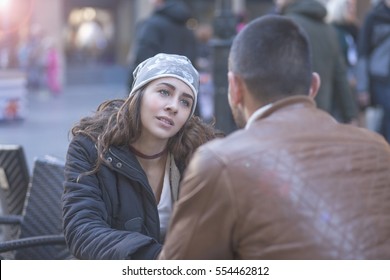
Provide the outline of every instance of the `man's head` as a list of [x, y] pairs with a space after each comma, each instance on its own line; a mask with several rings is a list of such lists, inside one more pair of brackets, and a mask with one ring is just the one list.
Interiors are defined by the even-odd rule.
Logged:
[[234, 39], [229, 56], [229, 102], [236, 120], [238, 117], [238, 125], [242, 126], [250, 115], [261, 106], [294, 95], [309, 95], [314, 96], [319, 85], [319, 78], [317, 74], [312, 74], [309, 44], [305, 34], [292, 20], [282, 16], [263, 16], [249, 23]]

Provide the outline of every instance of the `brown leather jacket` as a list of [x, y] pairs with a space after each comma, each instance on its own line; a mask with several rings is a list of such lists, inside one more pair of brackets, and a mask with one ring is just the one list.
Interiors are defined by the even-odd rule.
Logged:
[[182, 185], [179, 201], [176, 205], [168, 235], [159, 259], [390, 259], [390, 147], [381, 136], [364, 129], [338, 123], [326, 113], [316, 107], [312, 100], [303, 96], [297, 96], [276, 102], [246, 129], [241, 130], [225, 138], [213, 141], [200, 148], [191, 162]]

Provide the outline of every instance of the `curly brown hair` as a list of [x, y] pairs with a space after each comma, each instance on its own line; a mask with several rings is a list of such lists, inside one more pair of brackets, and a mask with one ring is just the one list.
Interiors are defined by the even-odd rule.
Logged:
[[[71, 135], [83, 134], [89, 137], [97, 144], [98, 157], [94, 169], [86, 174], [91, 174], [97, 172], [101, 165], [105, 160], [104, 155], [112, 145], [117, 146], [125, 146], [135, 142], [140, 136], [142, 127], [140, 115], [141, 101], [146, 88], [144, 87], [127, 99], [115, 99], [106, 101], [99, 105], [97, 109], [92, 116], [82, 118], [71, 130]], [[188, 164], [191, 157], [195, 150], [201, 145], [217, 137], [222, 137], [225, 135], [220, 131], [215, 129], [214, 124], [206, 123], [196, 116], [192, 116], [180, 130], [176, 135], [169, 139], [168, 144], [168, 149], [173, 155], [176, 163], [181, 173], [182, 173]]]

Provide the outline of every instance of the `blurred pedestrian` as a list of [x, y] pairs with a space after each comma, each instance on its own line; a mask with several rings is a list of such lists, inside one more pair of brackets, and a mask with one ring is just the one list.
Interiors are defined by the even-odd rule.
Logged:
[[[313, 62], [313, 70], [320, 74], [322, 82], [316, 100], [318, 107], [330, 113], [341, 121], [347, 123], [358, 124], [358, 110], [356, 101], [350, 90], [348, 82], [346, 66], [342, 57], [336, 32], [330, 25], [325, 22], [327, 11], [324, 5], [317, 1], [309, 0], [275, 0], [276, 5], [280, 14], [290, 17], [304, 29], [307, 34], [312, 48]], [[333, 108], [335, 103], [339, 104], [339, 112], [335, 113]]]
[[179, 182], [189, 159], [196, 148], [203, 143], [215, 137], [214, 129], [193, 116], [197, 99], [199, 83], [198, 73], [186, 57], [177, 55], [159, 54], [139, 64], [134, 73], [134, 86], [127, 99], [107, 101], [101, 104], [94, 115], [84, 118], [72, 128], [72, 140], [69, 146], [66, 163], [63, 202], [63, 217], [65, 238], [70, 249], [76, 258], [83, 259], [154, 259], [160, 251], [174, 202], [178, 195]]
[[246, 11], [241, 11], [243, 12], [238, 13], [236, 17], [237, 17], [236, 31], [237, 33], [241, 31], [245, 26], [248, 22], [248, 17]]
[[[39, 25], [33, 25], [29, 31], [28, 37], [25, 43], [25, 45], [21, 46], [20, 54], [21, 62], [26, 72], [27, 83], [27, 87], [29, 91], [34, 92], [38, 92], [44, 88], [45, 78], [45, 65], [46, 61], [45, 56], [44, 47], [43, 43], [44, 33], [42, 29]], [[25, 59], [25, 61], [21, 60]]]
[[210, 45], [210, 41], [213, 35], [213, 29], [211, 24], [205, 23], [199, 25], [196, 30], [195, 34], [197, 39], [197, 53], [196, 62], [195, 66], [199, 72], [200, 78], [200, 84], [197, 108], [195, 114], [201, 117], [204, 121], [208, 122], [212, 122], [214, 118], [214, 96], [215, 92], [214, 85], [214, 81], [212, 73], [213, 61], [212, 54], [212, 46]]
[[46, 55], [45, 62], [46, 60], [45, 67], [46, 86], [52, 95], [57, 95], [61, 92], [60, 77], [59, 78], [60, 72], [60, 59], [58, 50], [52, 37], [48, 37], [44, 39], [45, 57]]
[[[339, 45], [342, 53], [345, 64], [347, 67], [347, 76], [352, 95], [357, 103], [356, 86], [356, 66], [358, 57], [357, 44], [357, 40], [359, 29], [357, 19], [356, 0], [329, 0], [327, 3], [327, 22], [331, 24], [335, 28], [337, 32]], [[335, 114], [340, 115], [340, 104], [334, 103], [333, 105]]]
[[357, 69], [358, 81], [357, 86], [359, 101], [362, 106], [367, 106], [371, 102], [374, 106], [379, 105], [383, 110], [383, 116], [380, 127], [380, 132], [390, 143], [390, 0], [382, 0], [369, 11], [362, 26], [359, 36], [359, 60]]
[[[196, 38], [193, 30], [189, 29], [186, 24], [191, 17], [191, 12], [186, 4], [182, 1], [164, 0], [149, 0], [154, 9], [153, 13], [149, 18], [138, 24], [130, 57], [130, 73], [140, 63], [144, 60], [158, 53], [164, 53], [184, 55], [189, 58], [194, 65], [197, 54]], [[128, 87], [130, 92], [134, 78], [129, 74]]]
[[228, 79], [229, 83], [229, 103], [237, 124], [241, 129], [223, 139], [214, 140], [199, 148], [194, 154], [183, 179], [179, 198], [174, 210], [160, 259], [374, 259], [390, 259], [390, 203], [386, 198], [390, 197], [390, 147], [380, 135], [362, 128], [338, 123], [327, 113], [317, 108], [314, 99], [320, 85], [320, 79], [317, 73], [312, 72], [310, 47], [304, 31], [288, 17], [269, 15], [251, 21], [234, 39], [230, 50]]

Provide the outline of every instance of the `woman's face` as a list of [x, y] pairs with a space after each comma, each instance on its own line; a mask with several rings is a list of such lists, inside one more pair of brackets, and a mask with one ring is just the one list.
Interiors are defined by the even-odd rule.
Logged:
[[194, 96], [192, 91], [188, 85], [178, 79], [169, 77], [153, 80], [146, 88], [141, 103], [141, 123], [142, 125], [141, 140], [146, 140], [145, 137], [163, 140], [168, 139], [175, 135], [183, 126], [190, 116], [194, 100]]

